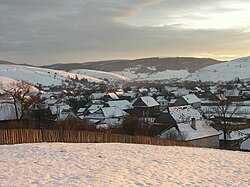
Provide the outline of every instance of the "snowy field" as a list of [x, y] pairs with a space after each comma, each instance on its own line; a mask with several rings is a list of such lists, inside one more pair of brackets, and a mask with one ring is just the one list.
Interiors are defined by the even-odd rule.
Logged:
[[235, 186], [239, 187], [250, 186], [250, 154], [245, 152], [238, 152], [199, 148], [171, 147], [165, 147], [144, 145], [122, 144], [75, 144], [53, 143], [42, 143], [39, 144], [5, 145], [0, 147], [0, 186]]
[[120, 81], [127, 81], [131, 80], [127, 77], [111, 72], [102, 71], [86, 69], [74, 69], [76, 70], [72, 70], [72, 73], [82, 74], [85, 75], [97, 78], [98, 79], [105, 80], [103, 79], [108, 79], [110, 81], [115, 81], [113, 82]]
[[249, 79], [250, 77], [250, 57], [244, 57], [227, 62], [209, 66], [197, 71], [186, 78], [183, 80], [199, 81], [203, 81], [201, 82], [207, 81], [211, 81], [215, 82], [222, 81], [230, 81], [235, 79], [236, 78], [245, 79]]
[[11, 79], [20, 80], [22, 80], [30, 83], [34, 85], [42, 84], [47, 86], [52, 85], [61, 85], [62, 81], [69, 80], [69, 78], [75, 78], [76, 76], [80, 79], [86, 79], [91, 82], [102, 82], [102, 80], [92, 77], [85, 75], [78, 74], [66, 72], [64, 71], [54, 70], [50, 69], [33, 67], [20, 65], [12, 65], [0, 64], [0, 76], [7, 77]]
[[[148, 81], [161, 80], [180, 79], [185, 78], [191, 74], [186, 70], [174, 70], [156, 71], [156, 70], [151, 72], [145, 73], [138, 73], [136, 72], [136, 68], [127, 68], [123, 71], [116, 71], [115, 73], [125, 76], [138, 81], [142, 81], [146, 80]], [[147, 68], [149, 68], [148, 66]]]

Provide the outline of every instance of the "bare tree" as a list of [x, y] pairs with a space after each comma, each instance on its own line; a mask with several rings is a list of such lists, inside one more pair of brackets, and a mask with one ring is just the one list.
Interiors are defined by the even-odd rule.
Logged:
[[222, 129], [223, 133], [223, 148], [226, 149], [227, 147], [227, 135], [229, 132], [231, 124], [232, 126], [232, 121], [230, 120], [233, 116], [234, 118], [236, 114], [240, 109], [241, 105], [241, 102], [233, 102], [232, 100], [228, 99], [220, 99], [216, 104], [216, 106], [211, 107], [211, 111], [213, 114], [217, 122], [217, 126], [218, 124], [221, 131]]
[[172, 129], [168, 130], [168, 131], [164, 133], [164, 139], [173, 140], [183, 140], [183, 141], [187, 139], [188, 135], [189, 134], [185, 131], [182, 131]]
[[131, 135], [136, 135], [136, 134], [140, 128], [140, 127], [142, 123], [142, 122], [138, 116], [134, 115], [127, 115], [129, 116], [125, 116], [122, 124], [122, 127], [125, 133]]
[[[22, 107], [26, 97], [28, 94], [29, 92], [30, 94], [31, 85], [23, 81], [18, 81], [16, 82], [12, 82], [8, 85], [5, 85], [1, 84], [1, 88], [4, 92], [9, 94], [12, 97], [14, 106], [15, 108], [16, 118], [18, 121], [23, 117], [24, 111], [23, 107]], [[19, 116], [18, 112], [18, 108], [17, 106], [19, 102], [21, 106], [21, 116]]]

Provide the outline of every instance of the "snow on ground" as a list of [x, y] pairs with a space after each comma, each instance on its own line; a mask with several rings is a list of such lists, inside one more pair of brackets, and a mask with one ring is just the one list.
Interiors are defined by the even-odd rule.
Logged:
[[18, 81], [15, 80], [7, 77], [4, 77], [0, 76], [0, 93], [3, 93], [5, 91], [1, 88], [8, 89], [10, 89], [8, 87], [9, 85], [17, 83]]
[[145, 145], [125, 144], [76, 144], [54, 143], [41, 143], [39, 144], [5, 145], [0, 147], [0, 186], [233, 186], [242, 187], [250, 185], [250, 154], [245, 152], [238, 152], [199, 148], [177, 147], [166, 147]]
[[46, 86], [49, 85], [61, 85], [63, 80], [64, 81], [68, 79], [68, 77], [73, 78], [77, 77], [76, 76], [80, 79], [87, 79], [91, 82], [101, 82], [101, 80], [99, 79], [84, 75], [77, 74], [63, 71], [41, 68], [27, 66], [17, 65], [12, 65], [0, 64], [0, 76], [2, 76], [17, 80], [23, 80], [32, 84], [36, 85], [41, 84]]
[[72, 70], [72, 73], [74, 73], [86, 75], [100, 79], [105, 80], [103, 79], [108, 79], [110, 81], [115, 81], [113, 82], [120, 81], [127, 81], [131, 80], [127, 77], [111, 72], [100, 71], [96, 70], [84, 69], [75, 69], [77, 70]]
[[[4, 77], [0, 76], [0, 92], [1, 94], [5, 92], [4, 90], [11, 90], [13, 85], [17, 84], [18, 82], [19, 81], [6, 77]], [[31, 86], [30, 91], [33, 92], [38, 92], [39, 90], [33, 86]]]
[[116, 71], [115, 73], [128, 77], [131, 79], [140, 80], [138, 81], [149, 80], [147, 81], [162, 80], [179, 79], [181, 79], [187, 77], [189, 74], [190, 73], [186, 70], [172, 70], [160, 71], [156, 71], [156, 70], [152, 68], [150, 69], [149, 67], [147, 68], [153, 71], [146, 73], [138, 73], [137, 74], [136, 69], [132, 68], [127, 68], [123, 71]]
[[227, 62], [209, 66], [197, 71], [189, 76], [185, 79], [183, 80], [200, 81], [198, 80], [205, 81], [211, 81], [215, 82], [222, 81], [230, 81], [235, 79], [236, 78], [244, 79], [248, 79], [250, 78], [249, 74], [250, 68], [250, 57], [244, 57]]

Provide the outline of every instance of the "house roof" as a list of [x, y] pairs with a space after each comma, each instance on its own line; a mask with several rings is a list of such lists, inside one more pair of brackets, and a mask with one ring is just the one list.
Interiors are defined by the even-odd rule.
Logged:
[[155, 119], [154, 123], [157, 123], [169, 125], [169, 124], [173, 125], [177, 124], [176, 123], [175, 119], [168, 113], [162, 112], [156, 117], [156, 121]]
[[[133, 106], [146, 107], [144, 106], [149, 107], [159, 106], [159, 104], [153, 97], [149, 96], [143, 96], [145, 97], [141, 97], [136, 100], [133, 104]], [[144, 105], [145, 106], [141, 105], [142, 106], [137, 105], [138, 102], [136, 101], [138, 101], [141, 100]]]
[[144, 92], [148, 92], [149, 90], [146, 88], [140, 88], [139, 91], [140, 93]]
[[201, 100], [194, 94], [189, 94], [181, 97], [183, 98], [183, 99], [187, 101], [187, 103], [191, 104], [199, 102], [201, 102]]
[[56, 103], [57, 101], [57, 99], [53, 98], [49, 98], [47, 99], [43, 102], [47, 105], [51, 105]]
[[123, 93], [122, 96], [134, 98], [136, 98], [137, 94], [138, 93], [132, 92], [125, 92], [127, 93]]
[[[186, 121], [191, 121], [192, 118], [196, 118], [194, 119], [199, 120], [203, 119], [203, 118], [199, 111], [193, 107], [189, 105], [185, 105], [187, 106], [181, 106], [169, 107], [169, 111], [170, 113], [177, 123], [188, 122]], [[168, 113], [168, 110], [167, 110], [162, 111]]]
[[231, 96], [231, 97], [235, 96], [239, 96], [240, 92], [239, 90], [235, 88], [235, 89], [230, 90], [226, 90], [225, 93], [226, 98], [227, 97]]
[[[196, 139], [200, 139], [213, 136], [217, 136], [221, 134], [221, 133], [210, 126], [206, 124], [204, 120], [197, 120], [196, 123], [196, 129], [192, 128], [190, 123], [183, 123], [177, 124], [178, 127], [180, 131], [183, 135], [185, 139], [185, 141], [195, 140]], [[163, 132], [160, 136], [162, 138], [166, 137], [168, 133], [168, 132], [173, 131], [177, 131], [175, 132], [179, 133], [176, 128], [177, 127], [172, 127], [172, 128]]]
[[[8, 102], [0, 102], [0, 121], [11, 120], [16, 120], [16, 116], [14, 103]], [[18, 115], [20, 118], [21, 114], [21, 108], [19, 104], [17, 104], [18, 111]]]
[[70, 108], [70, 106], [64, 103], [59, 103], [61, 104], [57, 104], [49, 107], [50, 111], [51, 111], [52, 115], [59, 114], [57, 113], [61, 114], [63, 110], [69, 110]]
[[182, 96], [186, 95], [190, 93], [190, 90], [189, 90], [185, 88], [179, 88], [181, 89], [177, 89], [177, 90], [172, 92], [176, 97], [181, 96]]
[[[239, 140], [244, 138], [248, 135], [246, 135], [239, 131], [233, 131], [227, 134], [226, 135], [226, 139], [229, 140], [233, 141], [235, 140]], [[220, 133], [219, 139], [221, 140], [224, 140], [224, 135], [223, 131], [220, 131], [221, 135]]]
[[91, 105], [88, 109], [89, 112], [92, 113], [96, 112], [98, 110], [104, 106], [105, 105]]
[[94, 99], [99, 99], [103, 98], [106, 94], [107, 93], [92, 93], [90, 97], [92, 97]]
[[159, 101], [163, 102], [164, 101], [168, 101], [167, 98], [166, 100], [164, 96], [157, 96], [156, 100]]
[[177, 99], [172, 99], [168, 102], [171, 104], [174, 104], [175, 103]]
[[111, 107], [115, 107], [114, 106], [118, 107], [123, 110], [131, 109], [134, 108], [130, 102], [126, 100], [119, 100], [115, 101], [110, 101], [106, 103]]
[[78, 113], [82, 113], [88, 108], [79, 108], [77, 112]]
[[117, 107], [103, 107], [102, 110], [105, 118], [121, 117], [127, 115], [128, 115], [128, 113]]
[[109, 95], [111, 99], [118, 100], [120, 98], [114, 93], [108, 93], [108, 95]]

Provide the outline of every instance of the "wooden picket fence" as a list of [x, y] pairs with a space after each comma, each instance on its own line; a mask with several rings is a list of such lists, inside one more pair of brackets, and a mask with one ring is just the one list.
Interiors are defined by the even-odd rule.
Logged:
[[31, 143], [48, 142], [54, 142], [77, 143], [109, 143], [113, 142], [122, 143], [145, 144], [153, 145], [168, 146], [188, 146], [188, 143], [183, 141], [168, 140], [154, 137], [140, 136], [134, 136], [118, 134], [114, 134], [103, 132], [76, 131], [62, 130], [52, 130], [30, 129], [8, 129], [4, 130], [0, 130], [0, 145], [11, 144]]

